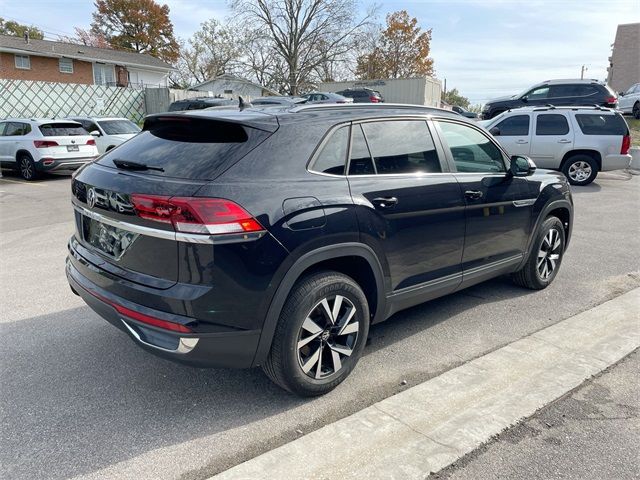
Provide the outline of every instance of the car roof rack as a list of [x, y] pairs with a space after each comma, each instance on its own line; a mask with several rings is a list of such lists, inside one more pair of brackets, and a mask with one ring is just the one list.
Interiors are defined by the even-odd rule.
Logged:
[[349, 104], [321, 104], [301, 105], [293, 107], [289, 111], [293, 113], [303, 112], [317, 110], [328, 110], [332, 109], [347, 110], [401, 110], [412, 110], [441, 111], [443, 112], [452, 113], [452, 111], [436, 107], [421, 105], [387, 103], [351, 103]]

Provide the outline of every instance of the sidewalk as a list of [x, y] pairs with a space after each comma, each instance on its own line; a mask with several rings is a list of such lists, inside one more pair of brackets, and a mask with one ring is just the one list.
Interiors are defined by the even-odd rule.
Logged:
[[640, 302], [640, 289], [635, 289], [601, 305], [532, 334], [342, 419], [289, 443], [221, 473], [213, 478], [226, 480], [267, 478], [274, 479], [303, 478], [307, 479], [346, 478], [423, 479], [455, 462], [507, 428], [528, 417], [626, 356], [640, 346], [640, 324], [638, 317]]
[[636, 351], [623, 360], [542, 410], [529, 419], [500, 435], [491, 443], [471, 453], [439, 473], [429, 476], [429, 480], [469, 480], [526, 479], [537, 480], [558, 478], [588, 480], [614, 479], [621, 480], [640, 478], [640, 351]]

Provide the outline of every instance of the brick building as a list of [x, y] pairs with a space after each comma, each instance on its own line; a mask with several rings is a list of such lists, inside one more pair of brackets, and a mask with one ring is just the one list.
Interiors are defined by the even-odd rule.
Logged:
[[618, 25], [614, 45], [613, 43], [612, 54], [609, 58], [610, 65], [608, 68], [608, 75], [607, 82], [616, 92], [625, 91], [634, 84], [640, 82], [640, 23], [626, 24]]
[[163, 61], [150, 55], [46, 40], [39, 40], [13, 36], [0, 35], [0, 79], [6, 79], [117, 86], [141, 85], [158, 86], [167, 86], [171, 66]]

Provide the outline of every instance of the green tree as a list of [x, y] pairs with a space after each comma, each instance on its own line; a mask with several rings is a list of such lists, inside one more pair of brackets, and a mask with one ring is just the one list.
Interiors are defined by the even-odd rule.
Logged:
[[13, 21], [6, 20], [0, 17], [0, 34], [14, 36], [18, 36], [23, 37], [26, 31], [31, 39], [43, 39], [44, 35], [43, 31], [34, 26], [30, 26], [21, 24], [17, 22]]
[[161, 5], [152, 0], [96, 0], [95, 5], [97, 10], [93, 14], [93, 21], [91, 25], [91, 31], [96, 35], [101, 35], [115, 49], [131, 50], [136, 52], [149, 54], [171, 63], [177, 60], [179, 53], [179, 46], [174, 36], [172, 23], [169, 18], [170, 8], [166, 5]]
[[467, 109], [469, 108], [470, 102], [468, 98], [461, 95], [457, 89], [458, 88], [453, 88], [445, 93], [444, 97], [444, 101], [451, 105], [458, 106]]
[[433, 64], [433, 59], [429, 57], [432, 34], [432, 29], [424, 31], [418, 25], [417, 17], [411, 18], [406, 10], [402, 10], [386, 15], [386, 27], [366, 52], [357, 59], [356, 74], [360, 79], [391, 78], [406, 78], [414, 76], [430, 76], [434, 75]]

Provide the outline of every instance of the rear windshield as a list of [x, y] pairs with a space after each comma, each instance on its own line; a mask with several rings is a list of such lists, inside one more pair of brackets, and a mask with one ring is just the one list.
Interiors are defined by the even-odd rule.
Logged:
[[137, 125], [132, 122], [128, 120], [122, 119], [124, 120], [102, 120], [98, 122], [100, 126], [105, 132], [108, 135], [129, 134], [133, 134], [137, 133], [141, 130]]
[[81, 125], [74, 123], [52, 123], [48, 124], [45, 124], [38, 126], [43, 136], [69, 136], [90, 135]]
[[269, 132], [234, 123], [217, 120], [207, 120], [187, 118], [161, 118], [148, 118], [141, 133], [127, 142], [108, 152], [97, 161], [100, 165], [116, 168], [112, 160], [123, 160], [163, 169], [163, 171], [155, 170], [142, 170], [137, 173], [170, 177], [201, 180], [212, 180], [243, 157], [270, 136]]
[[575, 117], [582, 132], [586, 135], [618, 135], [623, 136], [628, 134], [627, 124], [620, 114], [611, 115], [595, 114], [576, 114]]

